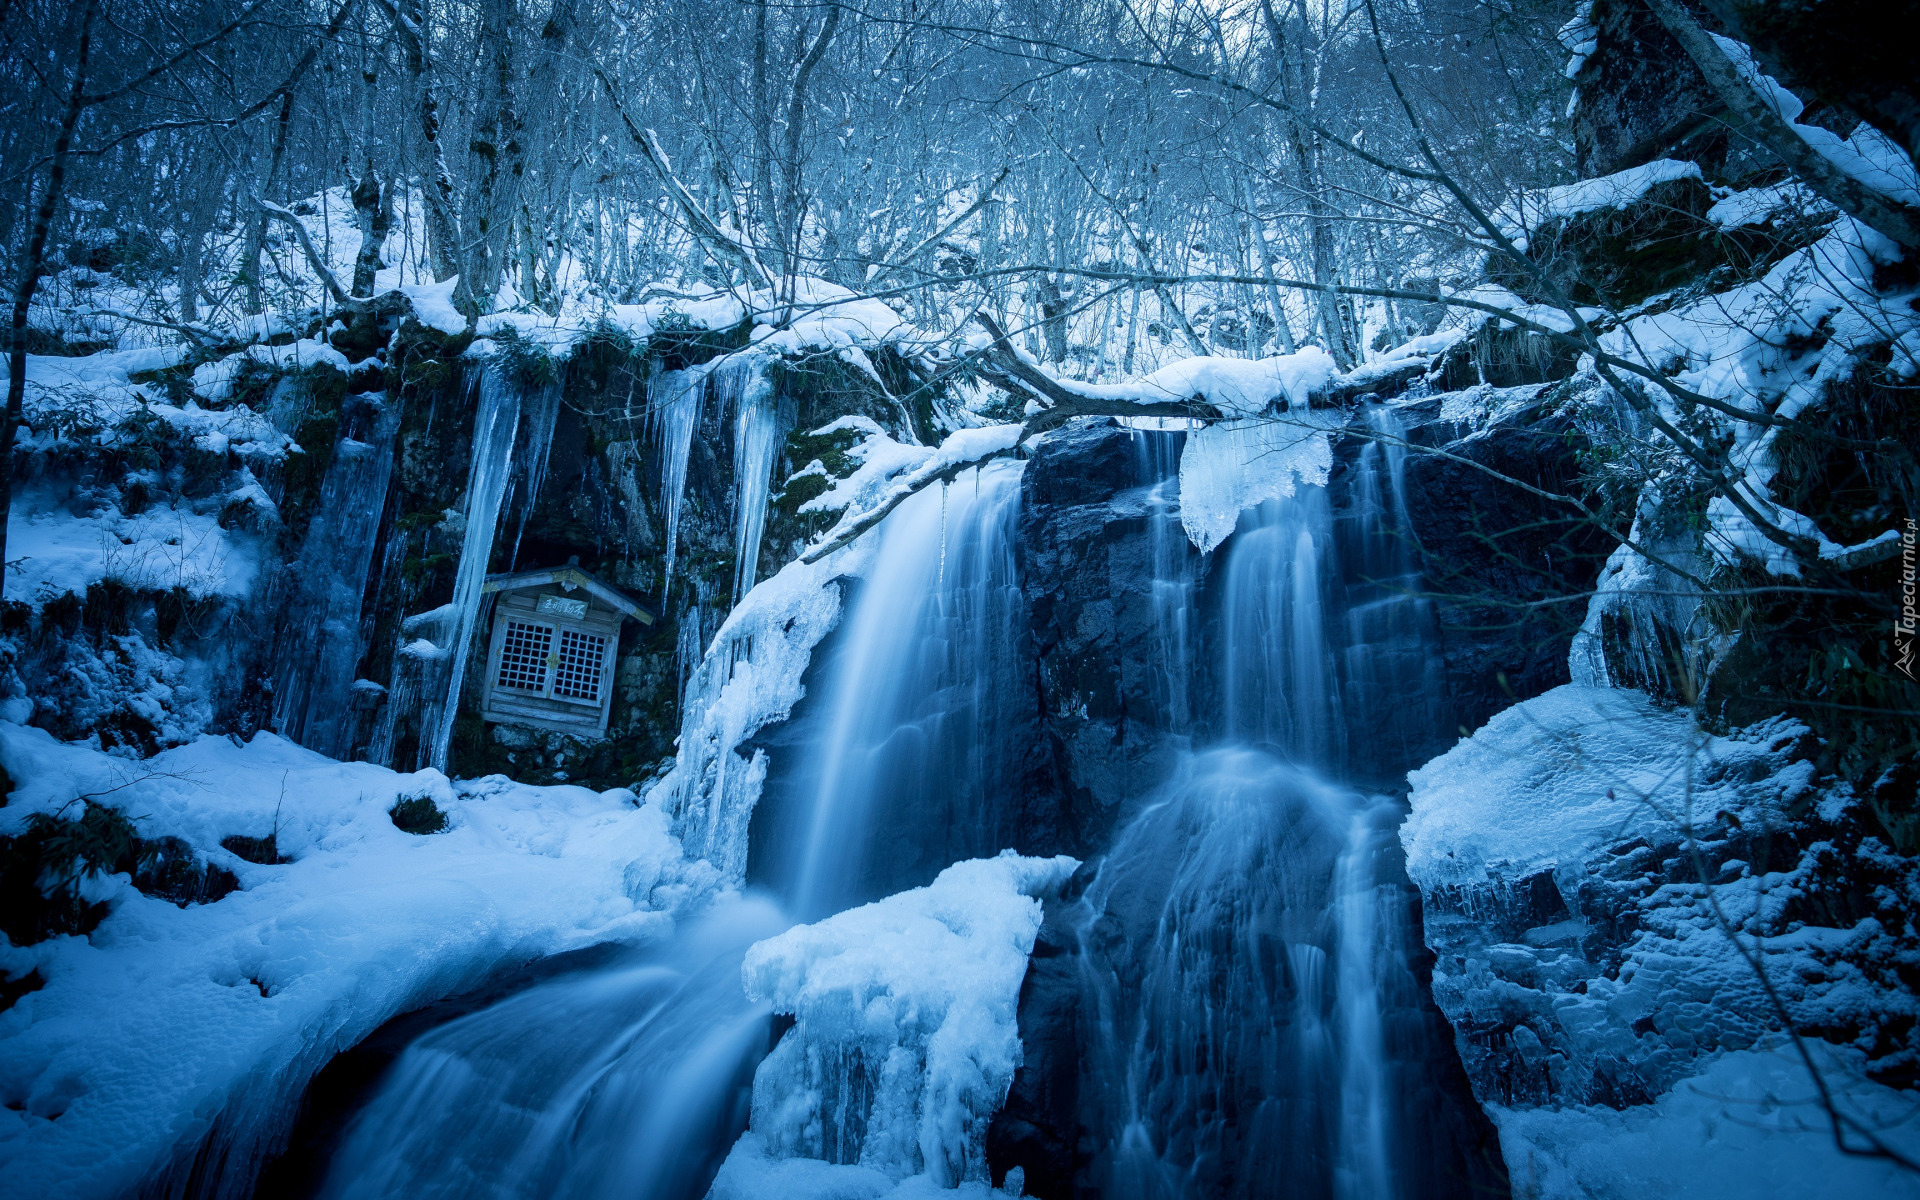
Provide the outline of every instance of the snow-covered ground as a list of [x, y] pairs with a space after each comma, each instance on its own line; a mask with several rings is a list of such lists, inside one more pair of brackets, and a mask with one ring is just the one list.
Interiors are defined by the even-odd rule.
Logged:
[[[0, 1015], [0, 1172], [11, 1196], [116, 1197], [182, 1166], [210, 1134], [240, 1168], [282, 1132], [309, 1076], [392, 1016], [473, 986], [507, 965], [590, 944], [654, 939], [713, 889], [713, 872], [683, 860], [662, 813], [625, 792], [517, 785], [499, 776], [453, 785], [435, 771], [401, 774], [367, 764], [334, 762], [263, 732], [246, 745], [211, 736], [138, 763], [56, 741], [43, 731], [0, 721], [0, 759], [18, 788], [0, 815], [0, 833], [18, 833], [31, 813], [69, 811], [83, 794], [123, 809], [145, 838], [175, 835], [239, 878], [241, 889], [214, 903], [183, 908], [136, 892], [125, 875], [89, 881], [89, 895], [113, 900], [113, 911], [90, 937], [59, 937], [26, 947], [0, 947], [0, 969], [13, 978], [36, 968], [47, 982]], [[398, 799], [428, 795], [449, 817], [445, 832], [419, 837], [398, 830], [387, 813]], [[273, 834], [288, 864], [251, 864], [220, 848], [221, 837]]]
[[[1488, 1106], [1500, 1134], [1515, 1200], [1628, 1200], [1653, 1197], [1698, 1200], [1888, 1200], [1920, 1196], [1920, 1179], [1888, 1160], [1840, 1154], [1799, 1058], [1783, 1045], [1727, 1054], [1647, 1105], [1618, 1110], [1601, 1106], [1523, 1110]], [[1816, 1042], [1817, 1062], [1844, 1105], [1910, 1154], [1920, 1145], [1920, 1113], [1911, 1097], [1860, 1078], [1848, 1056]]]
[[217, 514], [196, 513], [189, 508], [157, 506], [130, 516], [110, 507], [96, 516], [77, 516], [40, 494], [18, 495], [8, 520], [6, 598], [35, 604], [67, 592], [84, 595], [90, 583], [111, 579], [133, 588], [163, 591], [179, 586], [195, 596], [246, 596], [259, 566], [251, 537], [221, 527]]

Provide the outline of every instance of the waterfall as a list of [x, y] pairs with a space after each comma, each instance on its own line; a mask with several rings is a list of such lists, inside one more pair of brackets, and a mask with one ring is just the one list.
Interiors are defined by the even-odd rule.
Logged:
[[1150, 582], [1157, 653], [1155, 697], [1164, 703], [1166, 727], [1185, 734], [1194, 718], [1191, 699], [1195, 646], [1199, 616], [1195, 606], [1197, 556], [1193, 554], [1181, 518], [1179, 504], [1180, 464], [1184, 443], [1184, 434], [1135, 428], [1132, 434], [1140, 479], [1151, 481], [1146, 485], [1153, 572]]
[[517, 1200], [586, 1200], [619, 1195], [664, 1200], [698, 1200], [745, 1118], [753, 1067], [768, 1048], [769, 1016], [764, 1005], [748, 1003], [739, 985], [742, 959], [749, 945], [780, 932], [787, 924], [765, 900], [725, 900], [662, 950], [629, 952], [609, 966], [541, 985], [428, 1033], [403, 1052], [375, 1100], [354, 1120], [320, 1195], [331, 1200], [461, 1200], [478, 1195]]
[[[1408, 1073], [1422, 1071], [1422, 1045], [1390, 1045], [1388, 1015], [1414, 993], [1409, 934], [1397, 919], [1397, 805], [1348, 785], [1393, 774], [1405, 748], [1431, 735], [1442, 674], [1405, 509], [1399, 425], [1386, 410], [1373, 410], [1345, 489], [1307, 482], [1240, 514], [1218, 585], [1219, 743], [1184, 755], [1174, 776], [1121, 832], [1084, 895], [1064, 914], [1076, 938], [1081, 1014], [1080, 1127], [1092, 1154], [1085, 1179], [1103, 1195], [1158, 1198], [1287, 1197], [1302, 1200], [1381, 1200], [1440, 1191], [1406, 1173], [1420, 1107], [1397, 1093]], [[1154, 618], [1167, 657], [1195, 588], [1191, 564], [1161, 548], [1157, 508], [1148, 533], [1154, 540]], [[1165, 475], [1143, 457], [1143, 478]]]
[[472, 643], [482, 615], [485, 578], [489, 572], [498, 526], [509, 498], [522, 426], [527, 430], [524, 474], [527, 482], [523, 503], [530, 510], [542, 481], [558, 405], [558, 387], [551, 385], [525, 392], [502, 371], [489, 365], [480, 372], [476, 388], [478, 399], [466, 493], [462, 547], [455, 574], [453, 597], [437, 624], [440, 635], [436, 642], [445, 655], [441, 687], [427, 716], [431, 737], [422, 748], [424, 764], [445, 771]]
[[1244, 513], [1228, 546], [1221, 673], [1225, 730], [1230, 738], [1277, 747], [1296, 763], [1375, 782], [1390, 781], [1445, 731], [1439, 702], [1445, 687], [1445, 663], [1438, 651], [1431, 601], [1420, 595], [1420, 564], [1404, 502], [1404, 431], [1389, 409], [1368, 411], [1366, 437], [1356, 457], [1345, 504], [1338, 512], [1328, 486], [1308, 486]]
[[782, 849], [760, 859], [767, 881], [789, 897], [796, 913], [812, 918], [928, 880], [951, 861], [999, 851], [1005, 831], [994, 825], [995, 807], [1011, 795], [1010, 743], [1029, 697], [1012, 676], [1026, 618], [1012, 558], [1021, 466], [1000, 461], [910, 499], [884, 523], [877, 563], [857, 592], [832, 654], [804, 764], [766, 821]]
[[[1422, 595], [1420, 558], [1405, 502], [1405, 429], [1391, 409], [1380, 405], [1367, 411], [1369, 438], [1359, 452], [1347, 515], [1337, 526], [1347, 562], [1338, 585], [1345, 616], [1340, 636], [1338, 676], [1348, 728], [1368, 731], [1368, 744], [1348, 747], [1347, 771], [1380, 780], [1377, 763], [1412, 765], [1451, 743], [1453, 731], [1445, 718], [1446, 666], [1439, 649], [1432, 601]], [[1387, 770], [1397, 780], [1400, 766]]]
[[1326, 765], [1334, 762], [1342, 736], [1342, 720], [1330, 662], [1325, 616], [1323, 567], [1329, 565], [1333, 549], [1331, 508], [1325, 487], [1304, 487], [1293, 497], [1268, 501], [1242, 518], [1240, 530], [1230, 544], [1223, 621], [1224, 726], [1233, 739], [1277, 746], [1302, 765]]
[[1188, 1197], [1285, 1197], [1387, 1200], [1394, 1195], [1385, 1143], [1386, 1087], [1374, 965], [1376, 908], [1370, 802], [1265, 752], [1232, 746], [1198, 753], [1120, 836], [1069, 918], [1078, 939], [1088, 1060], [1081, 1089], [1083, 1126], [1095, 1135], [1091, 1176], [1101, 1195], [1172, 1200]]
[[[1167, 704], [1177, 766], [1124, 821], [1070, 898], [1052, 902], [1066, 995], [1048, 1011], [1071, 1013], [1065, 1089], [1076, 1189], [1119, 1198], [1396, 1200], [1463, 1195], [1468, 1177], [1427, 1069], [1452, 1047], [1443, 1023], [1426, 1023], [1396, 837], [1401, 808], [1361, 787], [1422, 736], [1439, 665], [1417, 579], [1392, 418], [1371, 414], [1372, 443], [1325, 485], [1307, 482], [1241, 513], [1215, 564], [1191, 548], [1180, 510], [1179, 434], [1134, 433], [1138, 489], [1120, 498], [1114, 536], [1145, 536], [1154, 578], [1131, 629], [1150, 621], [1154, 704]], [[769, 1049], [767, 1016], [739, 987], [746, 945], [794, 918], [813, 921], [929, 881], [947, 865], [1030, 840], [1056, 804], [1039, 697], [1018, 552], [1024, 465], [1003, 460], [911, 497], [842, 561], [789, 567], [735, 610], [698, 666], [712, 711], [683, 731], [683, 786], [706, 805], [707, 851], [729, 876], [772, 891], [785, 916], [758, 902], [720, 904], [711, 922], [632, 962], [538, 988], [442, 1028], [409, 1050], [338, 1156], [328, 1195], [696, 1196], [747, 1121], [742, 1089]], [[899, 1137], [911, 1114], [880, 1064], [833, 1041], [786, 1040], [759, 1076], [748, 1156], [768, 1154], [727, 1186], [769, 1196], [834, 1164], [869, 1164], [868, 1136]], [[756, 463], [755, 437], [777, 438], [772, 404], [740, 366], [715, 379], [735, 419], [736, 469]], [[663, 456], [679, 454], [669, 419], [680, 410], [690, 438], [704, 376], [660, 386]], [[761, 1111], [822, 1116], [776, 1148]], [[748, 549], [754, 486], [742, 472], [735, 549]]]
[[281, 735], [330, 757], [350, 758], [357, 726], [351, 692], [366, 643], [363, 616], [368, 579], [391, 478], [398, 413], [379, 396], [350, 397], [346, 404], [351, 436], [341, 436], [322, 483], [318, 503], [294, 569], [293, 584], [281, 626], [275, 676], [275, 724]]

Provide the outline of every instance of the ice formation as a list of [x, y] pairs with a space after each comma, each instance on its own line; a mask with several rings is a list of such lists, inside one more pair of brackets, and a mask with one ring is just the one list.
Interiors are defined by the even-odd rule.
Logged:
[[709, 365], [657, 374], [648, 381], [648, 417], [661, 454], [662, 502], [665, 526], [663, 594], [670, 589], [677, 549], [678, 526], [687, 478], [687, 470], [694, 434], [700, 418]]
[[[928, 885], [789, 931], [749, 949], [742, 972], [748, 993], [796, 1021], [755, 1075], [752, 1127], [760, 1154], [773, 1159], [808, 1158], [878, 1171], [895, 1181], [922, 1174], [943, 1189], [986, 1179], [984, 1135], [1021, 1059], [1016, 1014], [1020, 986], [1042, 917], [1038, 897], [1064, 883], [1078, 865], [1072, 858], [1022, 858], [1009, 851], [995, 858], [956, 863]], [[727, 1192], [726, 1172], [740, 1167], [730, 1161], [716, 1190]]]
[[1203, 553], [1213, 550], [1231, 534], [1242, 512], [1268, 500], [1291, 497], [1299, 487], [1325, 485], [1332, 465], [1332, 451], [1325, 431], [1341, 422], [1337, 415], [1328, 416], [1301, 409], [1279, 418], [1247, 419], [1217, 422], [1189, 433], [1180, 466], [1181, 519], [1193, 544]]
[[732, 356], [716, 371], [715, 382], [723, 412], [730, 411], [734, 417], [735, 537], [735, 574], [733, 595], [736, 601], [756, 583], [761, 539], [764, 527], [774, 464], [779, 448], [780, 430], [779, 407], [765, 361], [757, 355]]

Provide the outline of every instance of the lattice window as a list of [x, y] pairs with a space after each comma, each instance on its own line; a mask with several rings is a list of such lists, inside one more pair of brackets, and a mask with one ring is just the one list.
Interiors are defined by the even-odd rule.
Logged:
[[552, 627], [513, 620], [508, 620], [502, 647], [496, 686], [538, 693], [544, 689], [554, 630]]
[[598, 702], [600, 695], [602, 666], [607, 640], [604, 636], [562, 629], [552, 692], [555, 696]]

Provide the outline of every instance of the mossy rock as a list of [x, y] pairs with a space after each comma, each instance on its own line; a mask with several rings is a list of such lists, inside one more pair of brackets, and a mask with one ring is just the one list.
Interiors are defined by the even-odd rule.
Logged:
[[222, 838], [220, 843], [223, 848], [245, 861], [262, 865], [278, 865], [293, 861], [290, 857], [282, 856], [277, 848], [277, 834], [271, 833], [261, 838], [242, 835], [229, 835]]
[[[1529, 233], [1526, 256], [1543, 275], [1577, 304], [1624, 308], [1698, 278], [1725, 260], [1714, 226], [1704, 216], [1715, 200], [1707, 184], [1697, 177], [1657, 182], [1631, 203], [1546, 221]], [[1535, 303], [1551, 303], [1550, 296], [1532, 272], [1498, 253], [1489, 260], [1487, 278]]]
[[128, 874], [141, 892], [182, 906], [215, 901], [239, 887], [237, 879], [225, 869], [201, 863], [188, 843], [174, 836], [150, 840], [140, 838], [131, 820], [118, 808], [82, 800], [79, 815], [35, 813], [20, 834], [0, 837], [0, 929], [15, 946], [29, 945], [52, 936], [89, 934], [106, 917], [111, 906], [106, 902], [88, 902], [79, 893], [79, 880], [90, 874]]
[[1438, 379], [1434, 389], [1443, 392], [1459, 391], [1482, 384], [1501, 388], [1558, 381], [1572, 376], [1578, 364], [1578, 351], [1554, 338], [1511, 327], [1503, 327], [1491, 319], [1451, 346], [1434, 366]]
[[448, 827], [447, 815], [438, 807], [430, 796], [423, 795], [399, 800], [389, 809], [388, 814], [394, 825], [405, 833], [423, 836], [442, 832]]
[[217, 865], [201, 863], [187, 842], [175, 837], [166, 837], [141, 844], [140, 864], [133, 874], [134, 885], [146, 895], [169, 901], [183, 908], [193, 904], [213, 903], [239, 888], [238, 879], [233, 873]]

